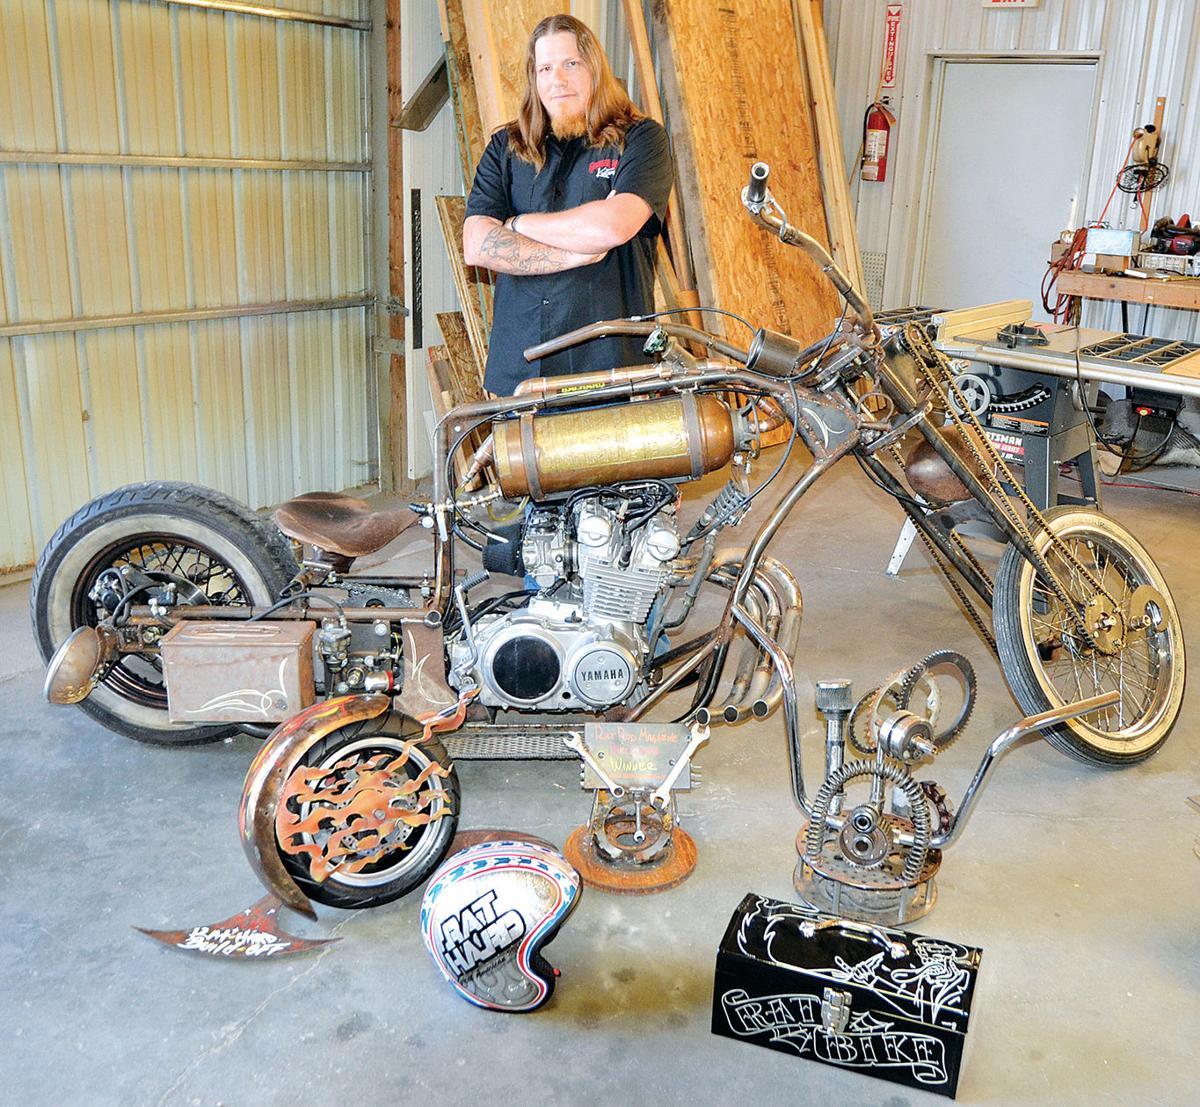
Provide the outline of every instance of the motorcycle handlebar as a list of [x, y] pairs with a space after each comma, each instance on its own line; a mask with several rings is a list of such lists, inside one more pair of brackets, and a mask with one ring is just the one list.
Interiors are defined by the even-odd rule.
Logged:
[[748, 351], [732, 345], [712, 334], [686, 325], [624, 319], [617, 319], [593, 323], [525, 349], [523, 355], [527, 361], [531, 362], [593, 339], [615, 335], [648, 336], [656, 330], [662, 330], [674, 337], [699, 343], [711, 350], [744, 364], [749, 356]]
[[750, 169], [749, 181], [746, 193], [746, 197], [749, 202], [757, 204], [763, 203], [766, 198], [768, 176], [770, 171], [767, 163], [760, 161], [753, 164]]

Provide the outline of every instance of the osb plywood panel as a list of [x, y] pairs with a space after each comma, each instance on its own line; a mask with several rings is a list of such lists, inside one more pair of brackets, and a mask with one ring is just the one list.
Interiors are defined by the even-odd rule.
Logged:
[[469, 180], [482, 154], [485, 145], [468, 39], [463, 10], [463, 0], [442, 0], [443, 34], [446, 49], [454, 66], [455, 74], [456, 119], [462, 133], [460, 137], [465, 146], [464, 178]]
[[524, 66], [525, 51], [530, 33], [541, 19], [564, 11], [564, 4], [551, 0], [516, 0], [498, 4], [490, 0], [463, 0], [462, 8], [465, 19], [483, 131], [485, 138], [506, 122], [515, 118], [525, 83]]
[[741, 313], [751, 321], [810, 341], [828, 332], [839, 310], [836, 294], [808, 257], [751, 223], [739, 200], [752, 163], [761, 160], [771, 164], [771, 189], [783, 205], [790, 222], [827, 245], [816, 152], [808, 113], [788, 108], [806, 102], [789, 2], [782, 0], [657, 0], [654, 11], [659, 49], [669, 51], [662, 64], [663, 81], [673, 120], [672, 137], [694, 250], [703, 302]]

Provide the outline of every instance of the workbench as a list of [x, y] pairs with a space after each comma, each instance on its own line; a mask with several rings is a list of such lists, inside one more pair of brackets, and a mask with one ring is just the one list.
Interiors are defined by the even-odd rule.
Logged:
[[1139, 303], [1177, 309], [1200, 310], [1200, 276], [1171, 279], [1137, 278], [1098, 273], [1088, 273], [1076, 270], [1064, 270], [1057, 278], [1054, 290], [1060, 294], [1078, 296], [1093, 299]]

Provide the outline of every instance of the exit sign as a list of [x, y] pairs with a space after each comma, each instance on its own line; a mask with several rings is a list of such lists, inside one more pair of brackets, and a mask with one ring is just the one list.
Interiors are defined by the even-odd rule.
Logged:
[[1036, 8], [1040, 6], [1041, 0], [981, 0], [982, 7], [989, 9], [1014, 8]]

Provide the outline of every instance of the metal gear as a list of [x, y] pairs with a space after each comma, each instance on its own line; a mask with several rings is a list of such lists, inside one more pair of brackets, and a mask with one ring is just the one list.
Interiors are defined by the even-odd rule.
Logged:
[[975, 672], [968, 659], [954, 650], [936, 650], [910, 669], [901, 682], [899, 697], [902, 709], [914, 710], [928, 718], [931, 724], [936, 724], [938, 709], [941, 705], [941, 695], [929, 681], [930, 690], [926, 694], [926, 702], [930, 703], [930, 698], [936, 696], [934, 710], [929, 714], [912, 707], [914, 693], [934, 670], [951, 667], [957, 670], [964, 682], [964, 693], [963, 702], [955, 718], [947, 725], [939, 728], [935, 725], [932, 739], [936, 750], [941, 751], [949, 747], [964, 730], [973, 712], [977, 684]]
[[[880, 719], [880, 711], [888, 702], [894, 710], [912, 710], [913, 694], [932, 670], [949, 666], [956, 668], [962, 677], [965, 687], [963, 703], [954, 719], [946, 726], [934, 728], [933, 741], [936, 751], [944, 750], [962, 733], [973, 711], [977, 678], [970, 663], [963, 655], [951, 650], [937, 650], [907, 669], [897, 671], [881, 685], [873, 689], [861, 698], [851, 713], [847, 733], [850, 744], [861, 755], [872, 755], [876, 749], [876, 732]], [[925, 702], [915, 710], [935, 725], [941, 698], [932, 685], [925, 695]]]

